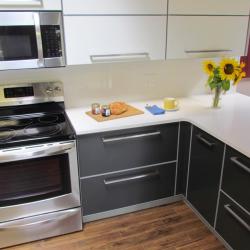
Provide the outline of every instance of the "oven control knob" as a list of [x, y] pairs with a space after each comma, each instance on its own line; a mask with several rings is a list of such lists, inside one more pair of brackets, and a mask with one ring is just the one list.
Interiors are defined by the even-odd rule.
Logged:
[[58, 86], [57, 86], [53, 89], [57, 92], [61, 92], [63, 90]]
[[46, 89], [46, 93], [49, 95], [53, 94], [53, 88], [49, 87]]

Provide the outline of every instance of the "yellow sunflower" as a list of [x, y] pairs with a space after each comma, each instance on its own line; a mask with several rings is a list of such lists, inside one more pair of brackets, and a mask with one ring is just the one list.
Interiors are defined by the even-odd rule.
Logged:
[[240, 67], [238, 62], [237, 61], [237, 60], [229, 58], [226, 58], [222, 60], [220, 64], [220, 75], [222, 80], [234, 80], [239, 74], [239, 69]]
[[242, 78], [246, 77], [246, 72], [242, 71], [244, 72], [242, 72], [235, 78], [234, 85], [237, 85], [242, 79]]
[[246, 64], [245, 62], [241, 62], [240, 65], [241, 70], [242, 69], [245, 68]]
[[216, 67], [216, 66], [215, 62], [211, 60], [206, 60], [208, 61], [204, 61], [203, 66], [204, 72], [208, 74], [209, 75], [213, 75], [214, 71], [214, 70]]

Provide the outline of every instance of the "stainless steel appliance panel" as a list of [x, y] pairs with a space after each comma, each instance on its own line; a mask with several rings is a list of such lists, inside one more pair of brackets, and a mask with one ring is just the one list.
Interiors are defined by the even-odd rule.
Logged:
[[[22, 69], [29, 68], [58, 67], [65, 66], [65, 48], [63, 36], [62, 13], [60, 12], [0, 12], [0, 70]], [[56, 27], [56, 32], [51, 34], [41, 30], [41, 27]], [[44, 55], [45, 52], [50, 52], [49, 56]], [[48, 38], [44, 40], [44, 36], [46, 36], [50, 34]]]
[[13, 220], [30, 216], [33, 216], [45, 213], [55, 212], [56, 211], [70, 208], [80, 206], [79, 181], [77, 161], [77, 155], [75, 141], [69, 141], [63, 142], [52, 143], [16, 148], [10, 148], [0, 151], [0, 169], [1, 167], [1, 163], [8, 162], [18, 161], [26, 159], [34, 159], [53, 155], [68, 154], [69, 162], [69, 167], [71, 188], [71, 192], [67, 194], [53, 197], [32, 202], [28, 202], [16, 205], [4, 206], [0, 207], [0, 221], [4, 221]]
[[3, 26], [28, 26], [35, 25], [34, 14], [36, 12], [0, 12], [0, 25]]
[[1, 239], [5, 239], [0, 241], [0, 248], [11, 246], [27, 242], [38, 240], [68, 233], [81, 230], [82, 228], [81, 210], [82, 209], [78, 208], [46, 214], [18, 220], [0, 223], [0, 231]]

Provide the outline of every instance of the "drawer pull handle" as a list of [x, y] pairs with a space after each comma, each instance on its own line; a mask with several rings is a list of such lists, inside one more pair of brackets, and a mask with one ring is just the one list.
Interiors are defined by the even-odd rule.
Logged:
[[132, 139], [148, 137], [157, 136], [161, 135], [161, 132], [160, 131], [156, 131], [154, 132], [141, 134], [137, 134], [133, 135], [125, 136], [110, 138], [102, 138], [103, 142], [104, 143], [120, 141], [128, 140]]
[[211, 142], [204, 138], [201, 134], [197, 134], [196, 136], [199, 141], [209, 147], [211, 148], [216, 144], [213, 142]]
[[229, 159], [239, 167], [244, 170], [248, 173], [250, 174], [250, 168], [245, 165], [244, 164], [240, 162], [238, 157], [232, 157]]
[[232, 207], [228, 204], [226, 205], [224, 205], [224, 207], [230, 214], [233, 218], [234, 218], [243, 226], [250, 232], [250, 225], [246, 222], [238, 215], [229, 207]]
[[128, 177], [118, 178], [116, 178], [104, 180], [104, 184], [107, 185], [119, 184], [128, 182], [133, 181], [147, 179], [156, 178], [154, 177], [159, 177], [159, 172], [157, 169], [156, 171], [148, 173], [136, 175]]
[[207, 53], [219, 53], [228, 52], [232, 52], [232, 50], [224, 49], [216, 49], [214, 50], [187, 50], [184, 52], [188, 54], [192, 54]]
[[145, 52], [141, 53], [132, 53], [116, 54], [98, 55], [91, 55], [90, 58], [91, 62], [93, 63], [97, 63], [114, 62], [127, 62], [135, 60], [138, 61], [138, 60], [145, 61], [150, 60], [150, 58], [149, 53]]

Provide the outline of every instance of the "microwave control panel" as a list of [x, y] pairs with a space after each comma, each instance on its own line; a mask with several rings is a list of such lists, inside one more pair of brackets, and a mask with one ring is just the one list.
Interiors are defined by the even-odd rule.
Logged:
[[44, 58], [51, 58], [58, 57], [62, 57], [62, 43], [60, 26], [58, 25], [41, 25], [42, 42], [43, 46], [43, 54]]

